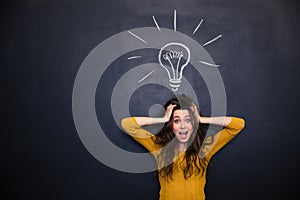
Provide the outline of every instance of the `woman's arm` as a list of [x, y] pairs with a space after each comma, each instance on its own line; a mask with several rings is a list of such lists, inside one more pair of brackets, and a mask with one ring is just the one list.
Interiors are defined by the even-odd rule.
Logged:
[[216, 125], [225, 126], [225, 127], [229, 125], [232, 120], [232, 117], [227, 116], [211, 117], [206, 117], [200, 116], [198, 108], [194, 103], [192, 109], [194, 112], [194, 114], [196, 118], [200, 123], [205, 124], [212, 124]]
[[142, 128], [141, 127], [137, 122], [135, 118], [136, 117], [130, 117], [128, 118], [123, 118], [121, 123], [122, 127], [124, 130], [126, 132], [134, 139], [143, 146], [150, 152], [154, 152], [160, 148], [155, 144], [154, 139], [155, 141], [155, 135], [154, 135], [148, 131]]
[[226, 126], [225, 127], [229, 125], [232, 120], [232, 117], [226, 116], [222, 116], [218, 117], [199, 117], [199, 119], [198, 119], [200, 123], [207, 124], [213, 124], [222, 126]]
[[202, 150], [202, 156], [205, 156], [208, 160], [217, 152], [228, 143], [244, 128], [245, 124], [245, 120], [241, 118], [227, 116], [213, 117], [204, 117], [200, 116], [199, 111], [196, 105], [193, 105], [193, 108], [194, 114], [196, 118], [200, 123], [207, 124], [211, 124], [223, 126], [224, 128], [213, 136], [210, 136], [206, 138], [204, 144], [205, 144]]
[[143, 126], [160, 123], [164, 123], [168, 121], [169, 121], [172, 111], [175, 105], [170, 105], [167, 109], [164, 116], [162, 117], [157, 118], [149, 117], [131, 117], [122, 119], [122, 120], [121, 124], [124, 130], [138, 142], [143, 146], [149, 151], [153, 153], [155, 156], [155, 152], [161, 148], [154, 142], [156, 136], [141, 127]]

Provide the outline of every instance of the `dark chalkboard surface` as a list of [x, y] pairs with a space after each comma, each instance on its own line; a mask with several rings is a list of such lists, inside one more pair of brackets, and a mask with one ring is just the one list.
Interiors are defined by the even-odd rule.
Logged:
[[[226, 94], [226, 114], [243, 117], [246, 121], [246, 126], [242, 133], [216, 155], [213, 162], [214, 168], [208, 171], [206, 193], [208, 200], [219, 199], [273, 199], [296, 193], [296, 188], [299, 177], [299, 111], [299, 81], [300, 69], [298, 65], [299, 49], [299, 7], [296, 1], [270, 0], [235, 0], [223, 1], [219, 0], [205, 1], [193, 0], [181, 1], [111, 0], [46, 1], [30, 0], [26, 1], [7, 1], [1, 5], [2, 36], [1, 65], [2, 138], [1, 143], [2, 154], [1, 169], [2, 195], [9, 199], [158, 199], [159, 187], [155, 171], [144, 173], [129, 173], [110, 168], [97, 160], [84, 146], [76, 129], [72, 109], [73, 89], [77, 73], [89, 54], [102, 42], [119, 33], [143, 27], [156, 27], [153, 15], [160, 28], [174, 30], [174, 10], [176, 10], [176, 32], [196, 41], [202, 45], [218, 36], [223, 36], [203, 48], [219, 66], [212, 71], [217, 69], [222, 78]], [[147, 152], [143, 148], [123, 132], [114, 120], [111, 108], [111, 97], [117, 81], [126, 73], [136, 66], [156, 62], [158, 49], [152, 48], [145, 48], [132, 51], [118, 57], [105, 70], [95, 89], [95, 111], [97, 118], [107, 137], [112, 143], [123, 149], [133, 152]], [[160, 114], [154, 104], [163, 104], [173, 94], [168, 84], [160, 85], [148, 83], [136, 89], [128, 101], [128, 112], [132, 115]], [[202, 77], [197, 71], [197, 66], [191, 66], [184, 71], [185, 78], [194, 90], [203, 114], [208, 116], [212, 114], [209, 92]], [[156, 67], [140, 75], [139, 80]], [[143, 59], [127, 59], [137, 55]], [[202, 25], [195, 31], [202, 18]], [[184, 84], [180, 87], [185, 88], [188, 84]]]

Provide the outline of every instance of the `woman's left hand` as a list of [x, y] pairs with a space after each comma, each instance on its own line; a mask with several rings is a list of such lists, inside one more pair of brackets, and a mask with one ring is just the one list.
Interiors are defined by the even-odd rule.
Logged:
[[193, 103], [191, 107], [191, 109], [193, 112], [195, 117], [198, 122], [201, 122], [201, 117], [199, 113], [200, 109], [201, 108], [197, 109], [199, 108]]

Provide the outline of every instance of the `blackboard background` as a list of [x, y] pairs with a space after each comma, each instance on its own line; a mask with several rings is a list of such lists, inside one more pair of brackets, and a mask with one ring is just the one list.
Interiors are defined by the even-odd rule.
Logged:
[[[190, 35], [201, 18], [205, 20], [195, 37], [201, 44], [221, 33], [224, 37], [206, 48], [216, 63], [221, 64], [220, 71], [226, 88], [228, 105], [228, 115], [243, 116], [247, 122], [246, 127], [240, 135], [215, 156], [214, 169], [208, 172], [206, 190], [208, 199], [274, 199], [296, 194], [299, 176], [298, 170], [299, 164], [299, 91], [299, 21], [297, 20], [299, 7], [296, 1], [276, 0], [223, 0], [201, 1], [197, 0], [149, 1], [142, 0], [136, 1], [123, 0], [99, 1], [68, 0], [56, 1], [27, 0], [29, 1], [7, 1], [2, 3], [1, 10], [1, 100], [1, 194], [11, 199], [157, 199], [159, 190], [157, 178], [153, 173], [137, 174], [125, 173], [106, 167], [89, 154], [81, 142], [75, 128], [72, 116], [72, 90], [76, 74], [83, 60], [94, 47], [112, 35], [132, 28], [154, 26], [151, 15], [157, 16], [161, 27], [173, 29], [173, 10], [177, 9], [178, 21], [177, 30]], [[137, 150], [143, 149], [119, 130], [111, 134], [111, 139]], [[97, 95], [98, 100], [108, 94], [102, 93]], [[97, 103], [97, 108], [101, 114], [101, 104]], [[113, 76], [114, 70], [106, 76]]]

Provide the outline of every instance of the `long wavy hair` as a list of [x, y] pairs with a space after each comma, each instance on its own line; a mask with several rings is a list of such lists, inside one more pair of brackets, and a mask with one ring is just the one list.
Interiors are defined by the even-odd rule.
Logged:
[[[172, 180], [173, 171], [175, 167], [182, 167], [184, 174], [184, 178], [187, 179], [191, 177], [194, 173], [198, 175], [201, 171], [201, 176], [203, 176], [205, 169], [208, 164], [208, 160], [199, 156], [201, 146], [205, 139], [206, 133], [202, 124], [198, 122], [195, 117], [193, 112], [191, 108], [194, 103], [192, 100], [185, 95], [181, 95], [170, 98], [165, 105], [165, 109], [171, 104], [176, 105], [173, 109], [172, 114], [169, 121], [165, 123], [163, 127], [156, 135], [154, 142], [160, 146], [163, 147], [161, 151], [157, 156], [157, 159], [159, 168], [158, 173], [166, 180]], [[173, 132], [173, 115], [175, 110], [188, 110], [192, 121], [193, 127], [193, 132], [187, 144], [187, 149], [185, 153], [185, 157], [180, 164], [180, 166], [175, 166], [173, 160], [176, 155], [176, 149], [178, 148], [179, 144], [178, 140], [175, 138], [175, 134]]]

